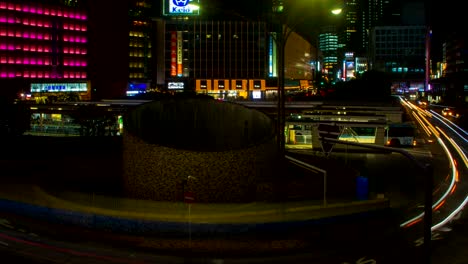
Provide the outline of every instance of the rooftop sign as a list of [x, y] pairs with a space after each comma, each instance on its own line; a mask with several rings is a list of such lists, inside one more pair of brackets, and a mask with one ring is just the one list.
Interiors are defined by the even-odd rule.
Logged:
[[189, 15], [191, 16], [195, 16], [199, 15], [199, 0], [164, 0], [163, 3], [163, 14], [167, 16], [185, 16]]

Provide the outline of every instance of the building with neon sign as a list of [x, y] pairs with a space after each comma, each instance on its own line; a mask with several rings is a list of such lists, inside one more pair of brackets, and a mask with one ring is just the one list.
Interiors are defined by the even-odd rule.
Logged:
[[86, 92], [79, 88], [80, 92], [85, 98], [89, 98], [90, 89], [89, 89], [87, 69], [88, 63], [88, 15], [84, 8], [80, 8], [78, 1], [67, 1], [62, 4], [49, 4], [36, 1], [0, 1], [0, 71], [1, 95], [12, 98], [17, 98], [19, 93], [26, 94], [31, 92], [31, 83], [54, 83], [54, 85], [46, 85], [40, 89], [41, 93], [49, 93], [48, 87], [55, 92], [67, 92], [71, 86], [76, 87], [78, 82], [80, 87], [86, 87]]
[[[175, 91], [194, 90], [198, 93], [208, 94], [218, 98], [264, 99], [277, 91], [277, 48], [277, 44], [275, 40], [275, 33], [268, 21], [247, 18], [233, 10], [213, 7], [209, 5], [193, 10], [194, 6], [204, 4], [198, 1], [166, 0], [162, 7], [162, 19], [158, 22], [164, 30], [164, 34], [157, 33], [164, 39], [164, 49], [157, 48], [155, 56], [160, 61], [156, 64], [165, 66], [156, 70], [165, 78], [157, 82], [164, 82], [165, 89]], [[312, 48], [307, 41], [294, 32], [286, 46], [285, 66], [288, 83], [298, 88], [307, 88], [312, 79], [312, 68], [310, 62], [316, 58], [311, 58]], [[258, 14], [254, 10], [268, 8], [267, 5], [253, 4], [248, 12]]]

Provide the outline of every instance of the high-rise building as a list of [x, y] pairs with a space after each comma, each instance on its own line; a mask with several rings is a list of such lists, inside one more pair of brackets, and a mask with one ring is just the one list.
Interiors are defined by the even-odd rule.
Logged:
[[322, 73], [321, 77], [325, 79], [324, 81], [331, 83], [336, 81], [338, 72], [339, 65], [338, 60], [338, 45], [339, 47], [337, 30], [335, 25], [331, 25], [322, 27], [321, 32], [319, 36], [319, 47], [322, 53]]
[[0, 1], [0, 95], [13, 99], [20, 96], [24, 98], [32, 93], [43, 96], [56, 96], [65, 92], [76, 92], [85, 98], [90, 98], [90, 90], [87, 72], [88, 62], [88, 15], [81, 1], [49, 1], [45, 2], [31, 1], [8, 1]]
[[153, 78], [153, 44], [155, 32], [153, 18], [153, 8], [150, 0], [132, 0], [130, 4], [129, 17], [129, 66], [128, 64], [129, 71], [127, 95], [133, 95], [147, 91], [152, 88]]
[[371, 69], [389, 73], [393, 81], [393, 87], [395, 91], [406, 92], [413, 92], [424, 91], [425, 87], [426, 51], [426, 47], [427, 27], [423, 25], [415, 25], [413, 26], [390, 26], [374, 27], [371, 33], [370, 52], [370, 63]]

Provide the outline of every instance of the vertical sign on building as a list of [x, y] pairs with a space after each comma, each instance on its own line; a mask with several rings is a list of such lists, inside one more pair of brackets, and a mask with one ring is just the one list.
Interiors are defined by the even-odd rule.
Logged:
[[183, 73], [183, 46], [182, 48], [183, 42], [182, 35], [182, 31], [177, 31], [177, 76], [182, 77]]
[[169, 75], [173, 76], [176, 76], [177, 74], [177, 33], [174, 31], [172, 31], [171, 34], [171, 74]]
[[276, 64], [277, 56], [277, 49], [275, 40], [276, 38], [276, 33], [272, 32], [269, 39], [269, 62], [268, 60], [269, 66], [269, 76], [272, 77], [277, 77], [277, 62]]

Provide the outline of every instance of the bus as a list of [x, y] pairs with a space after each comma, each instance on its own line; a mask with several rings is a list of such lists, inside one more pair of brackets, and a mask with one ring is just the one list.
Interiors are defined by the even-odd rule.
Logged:
[[416, 127], [411, 123], [400, 123], [394, 124], [389, 125], [386, 129], [385, 135], [386, 139], [386, 146], [395, 147], [412, 147], [416, 146], [415, 133], [416, 135]]

